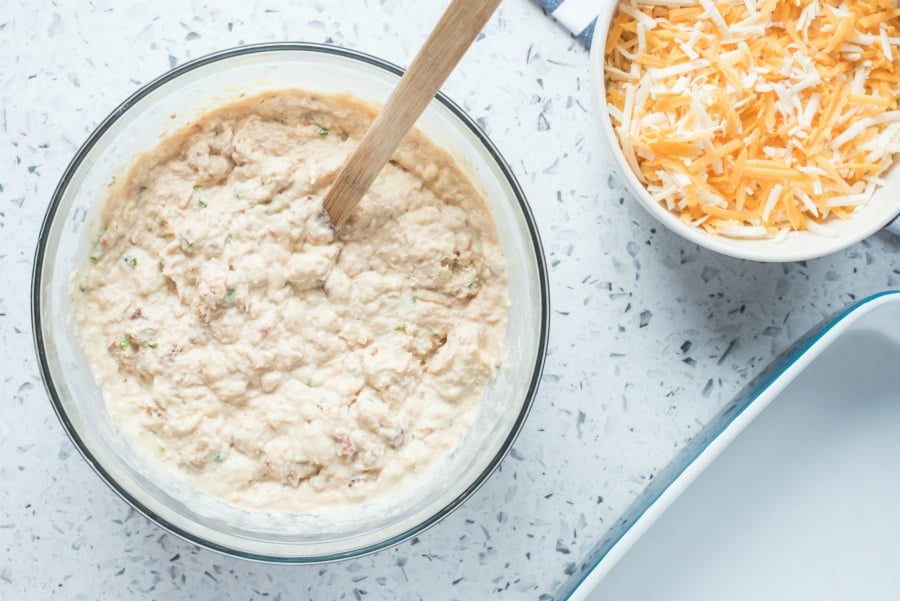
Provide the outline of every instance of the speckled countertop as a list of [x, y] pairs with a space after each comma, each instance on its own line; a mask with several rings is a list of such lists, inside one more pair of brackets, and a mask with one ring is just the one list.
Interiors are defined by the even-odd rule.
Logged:
[[0, 499], [0, 599], [411, 599], [552, 598], [597, 540], [659, 469], [751, 376], [822, 317], [868, 294], [900, 285], [900, 240], [882, 233], [835, 256], [805, 263], [766, 265], [725, 258], [697, 248], [661, 228], [623, 192], [597, 139], [590, 110], [587, 52], [528, 0], [507, 0], [444, 89], [481, 123], [511, 164], [535, 210], [551, 268], [553, 323], [545, 376], [530, 419], [500, 471], [456, 513], [416, 539], [370, 557], [317, 567], [265, 566], [227, 558], [180, 541], [138, 516], [94, 475], [63, 434], [40, 383], [32, 349], [28, 295], [31, 262], [40, 221], [61, 171], [90, 130], [126, 95], [170, 67], [214, 50], [250, 42], [296, 40], [336, 43], [406, 64], [444, 4], [443, 0], [334, 0], [221, 3], [177, 0], [64, 2], [8, 0], [0, 16]]

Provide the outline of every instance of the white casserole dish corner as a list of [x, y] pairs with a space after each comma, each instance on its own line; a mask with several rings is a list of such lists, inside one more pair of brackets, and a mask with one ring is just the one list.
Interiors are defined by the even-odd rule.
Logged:
[[713, 419], [655, 479], [583, 562], [556, 597], [573, 601], [632, 599], [700, 600], [737, 599], [896, 599], [900, 584], [900, 512], [896, 511], [900, 487], [900, 291], [888, 291], [863, 300], [808, 333], [771, 364]]

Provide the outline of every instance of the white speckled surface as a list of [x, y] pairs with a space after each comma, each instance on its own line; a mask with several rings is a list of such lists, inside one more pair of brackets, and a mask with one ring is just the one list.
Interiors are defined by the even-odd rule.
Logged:
[[443, 0], [368, 0], [264, 1], [225, 9], [214, 3], [167, 0], [119, 2], [30, 2], [7, 0], [0, 15], [0, 502], [0, 599], [421, 599], [481, 599], [498, 590], [498, 598], [549, 599], [640, 490], [690, 436], [774, 355], [829, 313], [869, 293], [900, 286], [900, 240], [882, 233], [837, 255], [804, 264], [764, 265], [723, 258], [689, 245], [661, 228], [621, 191], [600, 148], [589, 108], [586, 52], [528, 0], [507, 0], [444, 89], [480, 121], [511, 164], [534, 207], [551, 265], [553, 319], [550, 350], [541, 391], [516, 448], [489, 483], [451, 517], [413, 541], [364, 559], [314, 567], [266, 566], [226, 558], [179, 541], [134, 513], [93, 474], [66, 438], [45, 396], [33, 357], [28, 298], [31, 261], [40, 221], [58, 177], [86, 134], [126, 95], [173, 65], [215, 50], [244, 43], [289, 39], [337, 43], [405, 64], [444, 4]]

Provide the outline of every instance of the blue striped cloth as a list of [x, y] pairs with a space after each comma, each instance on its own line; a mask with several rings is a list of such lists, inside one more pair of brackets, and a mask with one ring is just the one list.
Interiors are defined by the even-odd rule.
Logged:
[[608, 0], [538, 0], [539, 4], [570, 31], [589, 48], [593, 35], [596, 19], [603, 2]]

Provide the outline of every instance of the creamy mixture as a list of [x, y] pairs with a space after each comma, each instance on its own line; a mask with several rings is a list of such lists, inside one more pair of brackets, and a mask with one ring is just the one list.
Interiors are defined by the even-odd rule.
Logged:
[[284, 91], [251, 98], [215, 111], [136, 160], [125, 181], [111, 188], [88, 266], [72, 276], [72, 297], [82, 343], [112, 417], [147, 450], [200, 490], [250, 508], [302, 511], [372, 499], [410, 484], [454, 449], [476, 416], [483, 389], [498, 363], [507, 310], [506, 268], [489, 211], [452, 159], [418, 132], [411, 133], [337, 236], [322, 212], [322, 197], [372, 119], [371, 111], [349, 99]]

